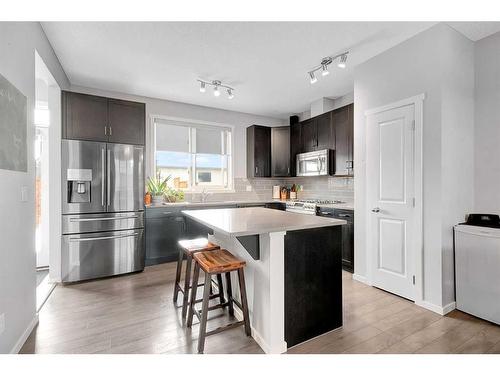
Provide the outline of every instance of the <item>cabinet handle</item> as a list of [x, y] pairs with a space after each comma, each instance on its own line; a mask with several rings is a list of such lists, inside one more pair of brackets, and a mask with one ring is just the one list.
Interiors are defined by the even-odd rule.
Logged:
[[109, 129], [109, 134], [111, 137], [112, 133], [112, 128], [110, 124]]
[[258, 174], [258, 168], [256, 165], [255, 170], [255, 174]]
[[352, 217], [348, 214], [338, 214], [338, 217], [347, 218], [349, 218]]
[[104, 126], [104, 135], [107, 135], [107, 126]]

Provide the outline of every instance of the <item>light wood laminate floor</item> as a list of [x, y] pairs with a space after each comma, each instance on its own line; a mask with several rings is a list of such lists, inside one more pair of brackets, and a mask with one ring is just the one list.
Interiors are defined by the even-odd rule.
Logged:
[[[64, 286], [57, 286], [39, 314], [39, 324], [34, 330], [23, 347], [20, 353], [196, 353], [198, 324], [193, 324], [192, 330], [185, 328], [180, 317], [180, 309], [173, 306], [172, 295], [176, 264], [171, 263], [146, 268], [142, 273]], [[350, 273], [343, 273], [344, 308], [344, 327], [289, 349], [288, 353], [500, 353], [500, 327], [457, 311], [443, 317], [417, 306], [411, 302], [383, 291], [352, 280]], [[205, 353], [263, 353], [254, 339], [245, 336], [242, 327], [206, 338]], [[209, 327], [226, 323], [229, 318], [219, 310], [209, 313]]]

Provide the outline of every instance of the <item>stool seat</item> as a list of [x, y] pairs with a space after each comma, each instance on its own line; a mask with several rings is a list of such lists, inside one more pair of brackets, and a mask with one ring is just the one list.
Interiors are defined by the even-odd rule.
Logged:
[[197, 239], [186, 240], [182, 240], [178, 242], [179, 245], [185, 252], [192, 253], [203, 251], [208, 251], [215, 250], [221, 247], [212, 243], [206, 238], [195, 238]]
[[197, 261], [203, 271], [210, 274], [228, 272], [239, 269], [245, 266], [246, 262], [237, 258], [232, 254], [228, 251], [224, 249], [216, 250], [208, 252], [200, 252], [193, 254], [194, 259]]

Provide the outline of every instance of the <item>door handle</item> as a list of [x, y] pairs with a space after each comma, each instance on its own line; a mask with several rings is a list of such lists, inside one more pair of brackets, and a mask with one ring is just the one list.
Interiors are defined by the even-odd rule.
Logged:
[[380, 212], [380, 208], [378, 207], [376, 207], [371, 210], [371, 211], [375, 213], [379, 213]]
[[105, 155], [105, 151], [103, 147], [101, 150], [101, 204], [104, 208], [105, 204], [104, 202], [105, 198]]
[[136, 237], [140, 234], [136, 232], [136, 233], [127, 234], [114, 236], [93, 237], [87, 238], [70, 238], [69, 241], [72, 242], [80, 242], [95, 241], [99, 240], [116, 239], [124, 238], [129, 237]]
[[113, 221], [138, 218], [140, 217], [138, 215], [134, 215], [132, 216], [110, 217], [94, 218], [72, 218], [71, 217], [70, 222], [85, 222], [104, 221]]
[[111, 181], [110, 176], [110, 152], [111, 152], [108, 148], [107, 153], [107, 193], [107, 204], [108, 208], [110, 204], [110, 185]]

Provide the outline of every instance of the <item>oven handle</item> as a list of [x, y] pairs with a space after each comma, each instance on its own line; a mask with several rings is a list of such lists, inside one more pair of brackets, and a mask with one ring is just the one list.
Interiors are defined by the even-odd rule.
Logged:
[[81, 242], [94, 241], [112, 239], [117, 239], [129, 237], [136, 237], [140, 234], [136, 232], [135, 233], [113, 236], [94, 237], [88, 238], [71, 238], [70, 237], [69, 242]]

